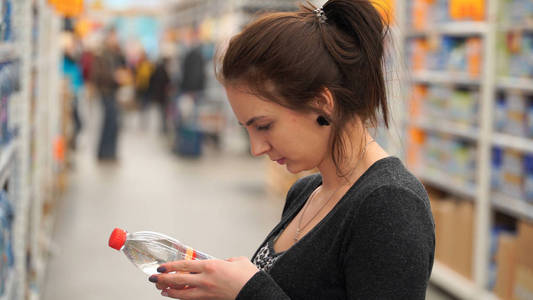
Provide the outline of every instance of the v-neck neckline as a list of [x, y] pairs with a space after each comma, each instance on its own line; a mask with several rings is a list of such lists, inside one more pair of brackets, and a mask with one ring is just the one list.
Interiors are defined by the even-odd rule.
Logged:
[[301, 210], [307, 201], [312, 192], [322, 184], [322, 178], [320, 174], [317, 175], [310, 184], [312, 188], [307, 191], [304, 196], [305, 201], [303, 201], [298, 205], [294, 207], [287, 217], [282, 219], [282, 220], [271, 233], [267, 238], [265, 243], [263, 243], [262, 247], [266, 244], [270, 249], [275, 257], [287, 253], [296, 246], [296, 247], [315, 233], [333, 216], [342, 202], [344, 202], [348, 195], [352, 194], [357, 186], [361, 184], [364, 179], [369, 176], [371, 170], [375, 169], [375, 167], [386, 161], [393, 159], [398, 159], [394, 156], [388, 156], [374, 162], [350, 187], [328, 213], [310, 230], [295, 243], [287, 249], [278, 253], [274, 249], [275, 240], [273, 242], [273, 235], [276, 240], [279, 237]]

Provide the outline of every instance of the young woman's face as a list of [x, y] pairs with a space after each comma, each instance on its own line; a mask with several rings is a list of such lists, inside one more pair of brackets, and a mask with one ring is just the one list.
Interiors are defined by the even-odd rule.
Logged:
[[316, 113], [303, 113], [292, 110], [270, 101], [265, 101], [241, 88], [229, 85], [225, 86], [228, 98], [236, 117], [241, 125], [245, 127], [249, 135], [252, 155], [257, 156], [265, 154], [272, 160], [285, 165], [290, 172], [294, 173], [315, 168], [329, 155], [329, 144], [330, 126], [319, 126], [316, 120], [318, 116]]

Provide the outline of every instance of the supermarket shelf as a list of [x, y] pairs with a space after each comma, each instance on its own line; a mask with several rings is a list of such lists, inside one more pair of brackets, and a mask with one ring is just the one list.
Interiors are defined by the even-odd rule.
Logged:
[[481, 81], [479, 78], [475, 78], [468, 74], [463, 72], [431, 71], [417, 71], [412, 74], [412, 81], [420, 83], [449, 83], [465, 85], [479, 85]]
[[0, 186], [3, 186], [6, 180], [10, 174], [9, 170], [9, 166], [10, 166], [14, 156], [16, 150], [16, 146], [15, 142], [10, 142], [8, 145], [0, 148]]
[[431, 282], [439, 286], [448, 292], [460, 299], [488, 299], [497, 300], [498, 298], [493, 294], [487, 291], [478, 289], [473, 282], [462, 276], [438, 261], [435, 260], [432, 273], [430, 278]]
[[527, 138], [514, 136], [506, 134], [498, 133], [493, 133], [493, 144], [499, 146], [513, 149], [530, 153], [533, 153], [533, 139], [529, 139]]
[[500, 89], [512, 89], [524, 91], [533, 92], [533, 79], [522, 78], [506, 77], [500, 77], [502, 78], [498, 78], [497, 87]]
[[528, 23], [530, 24], [511, 25], [502, 25], [500, 29], [502, 31], [533, 31], [533, 23]]
[[11, 59], [15, 54], [15, 44], [11, 42], [5, 43], [7, 42], [1, 42], [0, 45], [0, 62]]
[[431, 28], [423, 30], [411, 30], [407, 32], [406, 37], [417, 37], [436, 34], [441, 34], [459, 36], [484, 35], [488, 30], [487, 23], [483, 22], [450, 22], [432, 26]]
[[493, 206], [498, 210], [516, 217], [520, 219], [526, 219], [533, 220], [533, 203], [529, 203], [523, 200], [512, 197], [500, 192], [493, 192], [491, 197]]
[[13, 299], [14, 287], [14, 282], [15, 272], [13, 271], [11, 271], [6, 281], [7, 281], [5, 287], [6, 285], [6, 290], [5, 290], [3, 295], [1, 297], [0, 295], [0, 300], [11, 300]]
[[449, 175], [444, 172], [435, 170], [426, 170], [420, 169], [414, 171], [415, 176], [419, 178], [423, 182], [454, 194], [460, 196], [473, 200], [476, 196], [476, 189], [473, 184], [469, 185], [466, 184], [453, 179]]
[[477, 141], [479, 136], [479, 130], [475, 128], [466, 126], [467, 125], [461, 125], [451, 121], [442, 120], [442, 119], [437, 122], [430, 122], [424, 118], [419, 120], [409, 121], [408, 124], [409, 125], [423, 129], [433, 131], [437, 131], [442, 133], [446, 133], [465, 138]]

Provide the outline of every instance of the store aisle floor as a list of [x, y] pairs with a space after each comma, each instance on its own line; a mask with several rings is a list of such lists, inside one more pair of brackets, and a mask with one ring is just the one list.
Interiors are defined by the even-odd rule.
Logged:
[[[198, 160], [180, 159], [171, 153], [165, 140], [158, 136], [156, 114], [152, 114], [149, 130], [140, 130], [137, 117], [133, 114], [126, 116], [120, 142], [120, 161], [116, 164], [98, 164], [95, 158], [95, 144], [98, 127], [97, 109], [93, 107], [87, 124], [74, 160], [75, 165], [70, 177], [70, 186], [64, 197], [60, 200], [53, 240], [53, 250], [49, 260], [44, 289], [44, 300], [161, 299], [160, 295], [144, 274], [127, 261], [125, 256], [107, 246], [108, 235], [114, 227], [121, 227], [130, 231], [149, 230], [165, 233], [216, 257], [250, 256], [280, 216], [284, 199], [267, 193], [265, 186], [264, 160], [212, 153]], [[429, 299], [444, 299], [431, 292]]]
[[124, 255], [106, 246], [108, 237], [114, 227], [121, 227], [130, 231], [149, 230], [165, 233], [216, 257], [249, 256], [280, 217], [283, 199], [266, 194], [263, 168], [264, 160], [248, 158], [244, 156], [221, 156], [213, 153], [199, 160], [179, 159], [169, 151], [169, 147], [157, 132], [157, 120], [153, 119], [150, 130], [140, 130], [136, 115], [126, 116], [120, 142], [120, 160], [118, 164], [98, 164], [94, 154], [97, 126], [91, 122], [80, 142], [80, 148], [75, 158], [75, 169], [70, 176], [70, 188], [60, 202], [53, 241], [55, 250], [49, 261], [43, 300], [144, 299], [160, 299], [158, 292], [148, 281], [146, 276], [129, 263]]

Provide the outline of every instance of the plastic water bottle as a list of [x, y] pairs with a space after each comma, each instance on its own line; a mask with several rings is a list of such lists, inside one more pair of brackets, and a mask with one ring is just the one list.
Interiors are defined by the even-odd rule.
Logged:
[[214, 257], [195, 250], [175, 239], [159, 233], [147, 231], [143, 231], [131, 233], [116, 227], [111, 234], [109, 240], [110, 247], [123, 252], [128, 257], [131, 262], [148, 275], [152, 275], [157, 273], [157, 268], [162, 264], [168, 262], [182, 260], [198, 260], [215, 259]]

